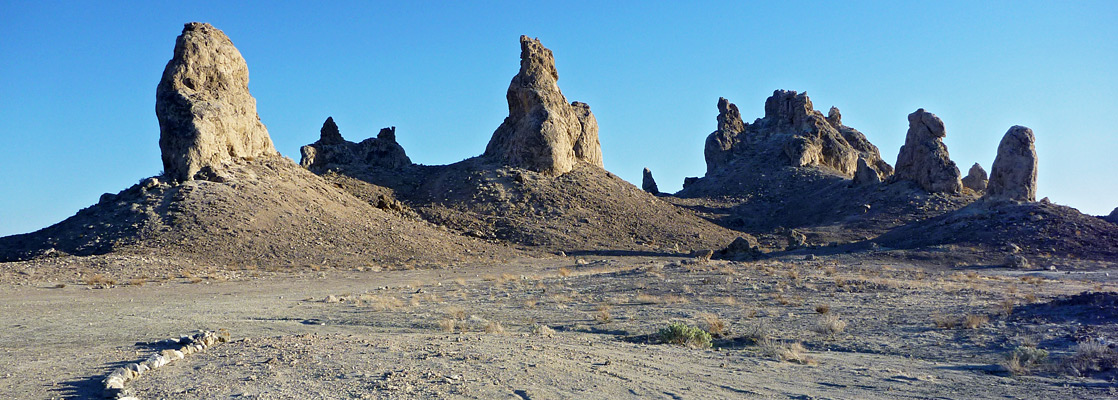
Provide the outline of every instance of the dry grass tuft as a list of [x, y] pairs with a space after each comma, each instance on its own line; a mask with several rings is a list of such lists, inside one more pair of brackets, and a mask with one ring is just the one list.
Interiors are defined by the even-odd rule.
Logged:
[[1015, 299], [1008, 297], [1001, 302], [997, 304], [997, 309], [1002, 315], [1007, 316], [1011, 315], [1016, 304]]
[[601, 304], [597, 306], [595, 316], [594, 314], [594, 319], [600, 323], [608, 323], [613, 321], [612, 317], [610, 313], [610, 306], [606, 304]]
[[456, 320], [448, 318], [444, 318], [439, 320], [438, 324], [441, 330], [445, 332], [452, 333], [454, 332], [457, 324]]
[[1072, 356], [1065, 360], [1064, 365], [1071, 375], [1080, 376], [1088, 376], [1094, 373], [1108, 371], [1118, 368], [1118, 350], [1098, 341], [1089, 341], [1076, 344], [1075, 352]]
[[985, 315], [969, 314], [964, 318], [963, 325], [966, 329], [976, 329], [988, 323], [989, 321], [989, 317]]
[[136, 286], [142, 286], [146, 283], [146, 279], [140, 278], [134, 278], [129, 281], [129, 285]]
[[936, 327], [943, 329], [953, 329], [958, 325], [959, 321], [958, 319], [951, 317], [937, 314], [933, 316], [933, 321]]
[[558, 274], [562, 277], [569, 277], [572, 273], [570, 269], [566, 267], [560, 267], [558, 270]]
[[484, 328], [484, 332], [491, 334], [504, 334], [505, 330], [499, 322], [495, 321], [488, 321]]
[[535, 324], [532, 328], [531, 332], [533, 335], [550, 337], [554, 335], [555, 331], [547, 325], [539, 324]]
[[106, 285], [111, 286], [117, 283], [114, 279], [108, 278], [100, 274], [95, 274], [92, 276], [88, 277], [83, 280], [84, 283], [91, 286], [96, 285]]
[[773, 330], [768, 323], [762, 320], [759, 320], [745, 326], [741, 333], [742, 338], [747, 339], [755, 343], [761, 343], [770, 339], [773, 333]]
[[377, 311], [382, 311], [398, 309], [404, 305], [403, 301], [398, 298], [391, 296], [384, 296], [369, 294], [362, 294], [358, 300], [358, 304], [363, 304]]
[[815, 365], [818, 363], [813, 359], [805, 355], [806, 349], [798, 342], [793, 342], [789, 343], [765, 339], [760, 345], [762, 353], [769, 357], [784, 361], [792, 362], [804, 365]]
[[830, 313], [831, 309], [829, 304], [818, 304], [820, 305], [816, 305], [814, 309], [817, 313], [822, 314], [826, 314]]
[[844, 330], [847, 325], [847, 323], [834, 314], [823, 314], [819, 320], [814, 330], [820, 334], [826, 335], [832, 339]]
[[726, 337], [729, 333], [727, 323], [714, 313], [703, 313], [698, 316], [706, 327], [706, 331], [714, 337], [719, 338]]

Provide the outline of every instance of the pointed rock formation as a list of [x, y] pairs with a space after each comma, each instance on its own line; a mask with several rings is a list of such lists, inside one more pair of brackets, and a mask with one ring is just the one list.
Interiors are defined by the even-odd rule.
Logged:
[[506, 96], [509, 104], [509, 115], [494, 133], [483, 156], [490, 157], [508, 165], [559, 176], [572, 170], [575, 163], [584, 162], [599, 167], [603, 167], [596, 120], [585, 103], [568, 103], [557, 85], [558, 76], [552, 52], [541, 44], [538, 39], [521, 36], [521, 67], [519, 72], [512, 80]]
[[175, 181], [191, 180], [202, 168], [220, 169], [222, 164], [241, 158], [278, 155], [264, 125], [260, 122], [256, 109], [256, 103], [248, 88], [249, 75], [246, 61], [223, 32], [206, 23], [191, 22], [186, 24], [176, 43], [173, 56], [166, 66], [156, 94], [156, 111], [160, 127], [160, 144], [165, 175]]
[[643, 170], [642, 189], [647, 192], [654, 194], [659, 194], [659, 190], [650, 170], [651, 169], [645, 168]]
[[794, 167], [817, 166], [830, 168], [847, 177], [852, 177], [856, 171], [858, 158], [865, 158], [868, 165], [880, 174], [889, 175], [893, 168], [881, 159], [878, 149], [868, 141], [862, 133], [841, 123], [841, 116], [837, 108], [832, 108], [828, 117], [813, 109], [812, 103], [806, 94], [793, 91], [777, 90], [765, 102], [765, 117], [750, 124], [743, 123], [737, 107], [723, 98], [719, 99], [718, 129], [708, 136], [704, 150], [708, 175], [727, 167], [738, 158], [759, 159], [776, 153], [789, 165]]
[[342, 137], [339, 130], [332, 117], [328, 117], [320, 131], [320, 139], [314, 143], [302, 147], [300, 165], [316, 173], [324, 172], [328, 170], [344, 168], [364, 169], [366, 168], [393, 169], [413, 164], [402, 147], [396, 142], [395, 133], [395, 127], [383, 128], [375, 138], [369, 138], [357, 143], [349, 142]]
[[961, 193], [962, 185], [959, 168], [950, 159], [948, 151], [942, 140], [945, 136], [945, 128], [941, 119], [921, 108], [908, 116], [909, 126], [905, 143], [900, 150], [892, 181], [905, 180], [912, 181], [928, 192]]
[[878, 184], [882, 182], [882, 179], [878, 172], [869, 166], [864, 157], [859, 157], [856, 171], [853, 178], [853, 183], [858, 186]]
[[1037, 159], [1035, 148], [1035, 138], [1031, 129], [1023, 126], [1013, 126], [1007, 132], [999, 144], [997, 155], [992, 167], [985, 197], [1022, 201], [1036, 201]]
[[320, 130], [320, 138], [317, 143], [326, 144], [339, 144], [345, 142], [338, 127], [332, 118], [333, 117], [328, 117], [324, 123]]
[[983, 169], [979, 163], [975, 163], [970, 169], [967, 176], [961, 179], [961, 181], [964, 187], [968, 188], [980, 194], [984, 193], [986, 189], [988, 181], [988, 177], [987, 172]]
[[744, 130], [745, 126], [737, 106], [721, 96], [716, 104], [719, 111], [717, 118], [717, 130], [707, 137], [704, 150], [704, 154], [707, 166], [707, 175], [729, 164], [732, 158], [735, 141]]

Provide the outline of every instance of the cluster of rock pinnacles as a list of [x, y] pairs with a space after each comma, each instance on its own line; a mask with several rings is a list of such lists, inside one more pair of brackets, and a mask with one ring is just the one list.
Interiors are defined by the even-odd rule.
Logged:
[[[1032, 130], [1019, 126], [1011, 127], [1000, 144], [988, 180], [985, 171], [976, 164], [964, 179], [944, 146], [945, 126], [939, 118], [921, 108], [908, 116], [909, 128], [894, 168], [881, 158], [879, 150], [860, 132], [842, 123], [840, 111], [832, 106], [826, 116], [815, 110], [806, 93], [778, 90], [765, 101], [765, 117], [745, 124], [736, 106], [722, 97], [718, 102], [717, 130], [707, 137], [704, 153], [709, 175], [732, 164], [737, 158], [753, 156], [765, 146], [776, 146], [782, 159], [793, 167], [817, 166], [831, 169], [861, 185], [910, 180], [928, 192], [961, 193], [965, 187], [987, 197], [1023, 201], [1036, 201], [1036, 155]], [[197, 179], [240, 159], [279, 156], [257, 114], [255, 100], [248, 91], [248, 69], [244, 59], [225, 34], [207, 23], [186, 23], [158, 86], [156, 107], [160, 128], [160, 144], [166, 177], [174, 181]], [[504, 164], [556, 176], [571, 171], [578, 162], [603, 167], [596, 120], [585, 102], [568, 102], [558, 87], [554, 55], [536, 39], [521, 36], [521, 66], [507, 90], [509, 115], [493, 134], [483, 156]], [[345, 140], [331, 117], [323, 125], [319, 140], [301, 149], [303, 166], [319, 173], [338, 165], [359, 165], [375, 168], [398, 168], [412, 163], [396, 140], [394, 127], [383, 129], [376, 137], [356, 143]], [[650, 171], [645, 169], [642, 187], [649, 192], [659, 193]], [[760, 145], [755, 137], [768, 138]]]

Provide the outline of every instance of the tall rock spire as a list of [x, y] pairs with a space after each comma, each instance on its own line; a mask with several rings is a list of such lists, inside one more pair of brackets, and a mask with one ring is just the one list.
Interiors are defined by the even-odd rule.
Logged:
[[156, 112], [160, 127], [160, 145], [165, 174], [174, 181], [191, 180], [200, 169], [207, 167], [218, 169], [224, 163], [240, 158], [277, 155], [266, 128], [260, 121], [256, 109], [256, 102], [248, 90], [249, 73], [245, 60], [223, 32], [207, 23], [192, 22], [186, 24], [176, 43], [173, 56], [166, 66], [156, 94]]
[[578, 102], [568, 103], [557, 85], [558, 76], [552, 52], [541, 44], [538, 39], [521, 36], [521, 65], [519, 73], [513, 77], [507, 93], [509, 115], [493, 134], [484, 154], [509, 165], [554, 175], [558, 175], [571, 171], [577, 162], [585, 162], [599, 167], [603, 167], [596, 120], [586, 104]]

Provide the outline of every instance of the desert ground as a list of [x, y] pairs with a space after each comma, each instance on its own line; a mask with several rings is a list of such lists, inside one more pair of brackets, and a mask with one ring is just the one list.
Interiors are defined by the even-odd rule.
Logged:
[[[658, 257], [555, 257], [441, 269], [378, 270], [325, 268], [315, 271], [233, 271], [184, 269], [143, 277], [113, 272], [111, 265], [134, 260], [107, 260], [78, 277], [70, 273], [70, 266], [31, 261], [10, 269], [0, 290], [3, 346], [0, 391], [8, 398], [100, 399], [105, 376], [120, 366], [141, 361], [159, 350], [159, 341], [200, 330], [228, 329], [232, 340], [145, 374], [129, 384], [129, 394], [146, 399], [175, 399], [550, 398], [1103, 398], [1118, 396], [1113, 376], [1073, 377], [1063, 370], [1079, 341], [1115, 338], [1117, 268], [1089, 272], [1021, 271], [971, 266], [941, 266], [837, 255], [806, 260], [800, 255], [742, 263], [665, 255]], [[658, 331], [677, 321], [715, 333], [711, 348], [662, 343]], [[1007, 370], [1008, 356], [1021, 345], [1049, 350], [1049, 356], [1024, 372]], [[1071, 296], [1086, 291], [1107, 297], [1103, 306]], [[843, 329], [820, 328], [829, 315], [845, 323]]]

